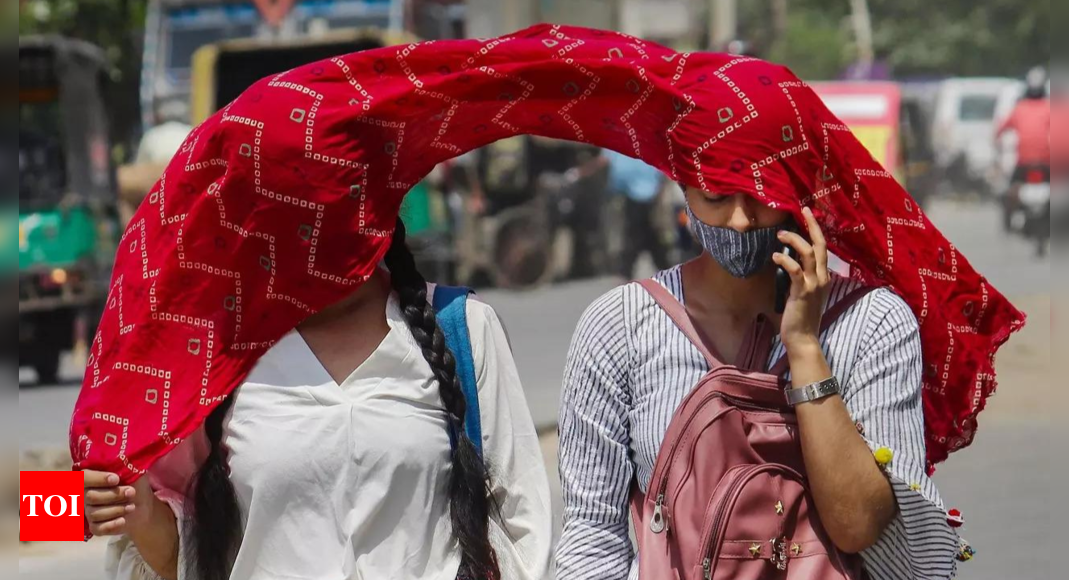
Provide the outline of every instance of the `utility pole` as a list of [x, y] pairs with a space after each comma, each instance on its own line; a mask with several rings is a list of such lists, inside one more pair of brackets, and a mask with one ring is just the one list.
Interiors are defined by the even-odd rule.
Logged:
[[776, 50], [784, 46], [786, 42], [787, 31], [789, 23], [789, 0], [771, 0], [770, 10], [771, 8], [772, 36], [769, 45], [771, 50], [782, 57], [783, 53]]
[[708, 17], [709, 49], [716, 51], [722, 50], [727, 43], [737, 38], [738, 32], [737, 21], [738, 17], [737, 0], [708, 0], [707, 13]]
[[873, 44], [873, 37], [871, 15], [867, 0], [850, 0], [852, 13], [852, 20], [859, 63], [866, 71], [871, 69], [875, 58]]

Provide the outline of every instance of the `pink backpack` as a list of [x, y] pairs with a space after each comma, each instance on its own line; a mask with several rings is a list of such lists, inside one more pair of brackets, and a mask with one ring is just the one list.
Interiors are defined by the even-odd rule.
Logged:
[[[734, 367], [720, 363], [700, 336], [683, 306], [662, 286], [651, 279], [640, 282], [705, 357], [712, 368], [676, 410], [658, 454], [646, 497], [635, 488], [630, 504], [639, 547], [640, 580], [861, 580], [866, 578], [859, 558], [841, 553], [832, 544], [820, 522], [806, 482], [797, 423], [793, 410], [785, 403], [783, 376], [787, 369], [786, 360], [780, 360], [769, 373], [744, 370], [765, 367], [776, 329], [762, 316], [750, 331]], [[865, 287], [843, 298], [824, 314], [822, 332], [868, 291]]]

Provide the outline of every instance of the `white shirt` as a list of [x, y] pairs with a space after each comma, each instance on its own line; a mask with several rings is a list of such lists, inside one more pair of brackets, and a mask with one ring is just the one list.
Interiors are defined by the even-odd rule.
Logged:
[[[290, 332], [266, 353], [236, 392], [234, 404], [224, 423], [224, 443], [246, 530], [230, 577], [235, 580], [455, 580], [461, 557], [451, 528], [447, 489], [450, 472], [450, 445], [436, 380], [403, 319], [394, 295], [386, 307], [390, 332], [369, 358], [339, 385], [328, 374], [297, 331]], [[552, 537], [548, 482], [538, 440], [504, 331], [491, 306], [469, 299], [467, 313], [478, 385], [484, 449], [500, 514], [490, 522], [490, 533], [505, 579], [541, 580], [548, 571]], [[108, 577], [118, 580], [154, 580], [158, 577], [147, 567], [128, 538], [119, 535], [108, 548]], [[192, 577], [180, 562], [180, 579]]]

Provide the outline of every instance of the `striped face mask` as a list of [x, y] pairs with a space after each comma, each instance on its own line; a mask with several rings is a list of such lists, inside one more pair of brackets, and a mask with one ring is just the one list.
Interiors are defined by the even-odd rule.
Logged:
[[701, 245], [728, 273], [737, 278], [746, 278], [754, 275], [761, 271], [771, 263], [773, 254], [784, 246], [778, 239], [777, 234], [784, 227], [778, 226], [740, 232], [730, 228], [717, 227], [701, 222], [687, 206], [690, 229]]

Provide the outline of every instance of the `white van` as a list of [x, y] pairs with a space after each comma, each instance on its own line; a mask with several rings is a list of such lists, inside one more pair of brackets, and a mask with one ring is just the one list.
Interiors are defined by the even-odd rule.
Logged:
[[934, 112], [932, 138], [936, 162], [942, 169], [957, 163], [962, 163], [970, 181], [987, 182], [989, 172], [996, 162], [996, 146], [994, 136], [996, 128], [996, 118], [1001, 102], [1004, 108], [1013, 86], [1021, 82], [1012, 78], [991, 77], [987, 78], [958, 78], [945, 80], [938, 90]]

